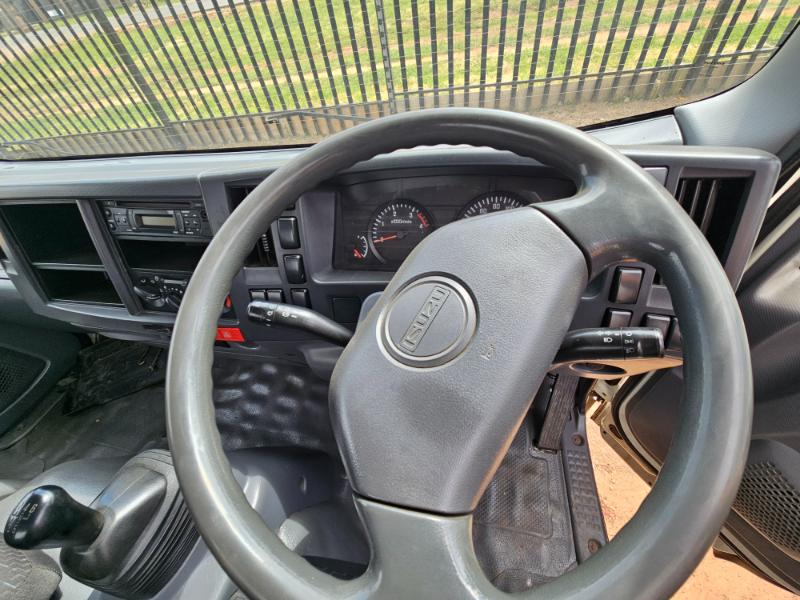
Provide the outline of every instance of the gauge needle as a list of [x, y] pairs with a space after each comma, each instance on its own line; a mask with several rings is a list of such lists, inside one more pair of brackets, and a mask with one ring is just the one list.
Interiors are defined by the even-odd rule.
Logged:
[[358, 249], [354, 249], [354, 256], [359, 259], [365, 258], [364, 257], [364, 256]]
[[383, 236], [375, 240], [374, 239], [374, 243], [381, 243], [395, 239], [399, 238], [398, 234], [394, 234], [394, 235], [387, 236]]

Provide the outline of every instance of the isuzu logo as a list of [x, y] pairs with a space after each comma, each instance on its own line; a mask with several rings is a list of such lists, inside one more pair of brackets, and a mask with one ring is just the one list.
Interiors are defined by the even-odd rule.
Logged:
[[406, 331], [399, 345], [413, 354], [422, 339], [441, 308], [447, 300], [451, 292], [446, 288], [437, 284], [428, 296], [412, 322]]
[[443, 275], [432, 275], [407, 283], [382, 310], [377, 323], [380, 344], [389, 356], [408, 366], [421, 368], [441, 366], [457, 357], [465, 350], [475, 333], [477, 322], [477, 311], [471, 295], [463, 284]]

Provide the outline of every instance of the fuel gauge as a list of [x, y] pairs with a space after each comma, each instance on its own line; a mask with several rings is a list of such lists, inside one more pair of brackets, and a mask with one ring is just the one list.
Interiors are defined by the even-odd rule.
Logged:
[[365, 260], [369, 253], [369, 244], [366, 235], [362, 234], [355, 235], [353, 250], [353, 257], [357, 260]]

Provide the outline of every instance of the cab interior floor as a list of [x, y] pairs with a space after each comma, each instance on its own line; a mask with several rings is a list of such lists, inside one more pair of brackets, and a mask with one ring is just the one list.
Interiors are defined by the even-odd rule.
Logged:
[[[76, 408], [74, 398], [57, 385], [24, 420], [0, 437], [0, 499], [47, 470], [65, 462], [75, 460], [117, 458], [126, 459], [148, 448], [167, 448], [164, 385], [158, 384], [137, 390], [131, 382], [131, 393], [124, 395], [126, 386], [116, 385], [114, 390]], [[327, 410], [327, 382], [317, 377], [304, 365], [276, 362], [240, 360], [217, 356], [213, 373], [215, 385], [214, 396], [218, 424], [226, 451], [258, 447], [295, 447], [336, 456], [335, 444]], [[96, 377], [98, 368], [79, 370], [77, 390], [85, 377]], [[103, 372], [114, 371], [106, 364], [102, 365]], [[66, 388], [76, 389], [74, 382]]]
[[66, 394], [54, 391], [43, 400], [38, 409], [16, 427], [0, 437], [0, 496], [6, 495], [21, 484], [57, 465], [71, 460], [128, 457], [148, 448], [167, 447], [163, 386], [155, 386], [124, 396], [104, 405], [91, 407], [71, 414], [65, 414]]

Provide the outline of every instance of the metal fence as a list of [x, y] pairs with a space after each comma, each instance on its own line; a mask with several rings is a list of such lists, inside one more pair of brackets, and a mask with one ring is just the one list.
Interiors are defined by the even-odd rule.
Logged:
[[0, 151], [5, 158], [134, 153], [309, 143], [365, 119], [425, 106], [489, 106], [547, 116], [580, 125], [656, 110], [731, 87], [757, 71], [796, 26], [800, 15], [798, 0], [427, 0], [15, 0], [0, 2]]

